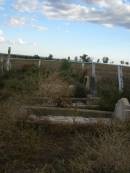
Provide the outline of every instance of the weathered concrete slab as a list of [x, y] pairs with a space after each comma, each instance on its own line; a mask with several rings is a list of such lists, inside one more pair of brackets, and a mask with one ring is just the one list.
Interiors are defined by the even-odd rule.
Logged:
[[[68, 101], [74, 103], [83, 103], [87, 104], [85, 103], [93, 104], [97, 104], [99, 102], [100, 98], [98, 97], [94, 97], [90, 95], [90, 96], [84, 98], [80, 98], [68, 97], [64, 97], [63, 99], [64, 101]], [[38, 97], [32, 97], [32, 103], [41, 103], [39, 104], [46, 103], [52, 103], [55, 101], [53, 99], [46, 97], [42, 97], [38, 96], [40, 97], [36, 96]]]
[[95, 110], [82, 109], [74, 108], [68, 108], [46, 107], [30, 106], [24, 108], [27, 109], [28, 115], [33, 114], [39, 116], [49, 116], [47, 115], [56, 116], [71, 116], [69, 117], [73, 116], [75, 117], [80, 116], [84, 117], [88, 118], [86, 117], [97, 118], [111, 118], [112, 116], [112, 112], [105, 111]]
[[108, 125], [111, 124], [111, 118], [90, 118], [78, 117], [74, 117], [70, 116], [72, 117], [56, 116], [43, 116], [39, 117], [34, 115], [30, 115], [28, 118], [27, 122], [32, 123], [41, 124], [47, 122], [51, 124], [61, 124], [76, 125], [76, 124], [78, 125], [97, 124], [97, 123], [106, 124]]
[[98, 105], [88, 105], [80, 103], [75, 103], [77, 104], [72, 104], [72, 108], [76, 108], [76, 107], [80, 109], [84, 109], [95, 110], [99, 110], [100, 108], [100, 106]]
[[89, 104], [87, 105], [94, 104], [98, 105], [100, 100], [100, 97], [93, 96], [89, 95], [87, 98], [87, 102], [85, 103]]
[[[72, 103], [70, 100], [70, 103], [67, 103], [63, 104], [64, 107], [69, 108], [75, 108], [84, 109], [99, 110], [100, 108], [100, 106], [95, 104], [89, 104], [89, 105], [79, 101], [80, 102]], [[45, 100], [39, 99], [35, 99], [37, 100], [33, 100], [29, 103], [31, 106], [35, 105], [36, 106], [51, 107], [57, 107], [57, 104], [50, 100], [51, 101], [47, 101], [45, 98]]]

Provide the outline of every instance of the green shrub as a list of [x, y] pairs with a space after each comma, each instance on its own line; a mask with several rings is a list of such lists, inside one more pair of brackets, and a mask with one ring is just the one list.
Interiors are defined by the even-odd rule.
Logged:
[[62, 65], [61, 63], [60, 71], [69, 71], [71, 67], [71, 63], [67, 60], [62, 60]]
[[60, 76], [65, 80], [71, 82], [72, 78], [71, 77], [72, 68], [71, 70], [71, 63], [67, 60], [62, 60], [62, 63], [60, 67], [59, 72]]
[[85, 86], [81, 83], [77, 83], [75, 87], [75, 92], [74, 96], [78, 98], [81, 98], [86, 97], [87, 93]]
[[97, 92], [98, 92], [98, 96], [101, 98], [99, 102], [100, 108], [104, 110], [108, 110], [113, 111], [115, 107], [115, 105], [120, 98], [121, 98], [122, 95], [123, 94], [118, 91], [118, 87], [115, 81], [109, 78], [106, 79], [103, 79], [99, 81], [97, 85], [98, 85]]
[[19, 91], [17, 92], [30, 92], [36, 90], [38, 87], [39, 73], [37, 67], [33, 66], [28, 68], [23, 68], [22, 70], [12, 71], [4, 73], [3, 76], [0, 77], [1, 81], [0, 79], [0, 88], [8, 91], [13, 92], [13, 91], [15, 92]]

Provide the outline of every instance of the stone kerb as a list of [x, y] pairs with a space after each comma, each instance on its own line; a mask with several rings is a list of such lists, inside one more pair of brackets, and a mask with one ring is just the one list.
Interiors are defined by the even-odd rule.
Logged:
[[114, 115], [113, 113], [114, 118], [118, 119], [122, 121], [130, 120], [130, 104], [127, 98], [123, 98], [119, 100], [116, 105], [115, 108]]

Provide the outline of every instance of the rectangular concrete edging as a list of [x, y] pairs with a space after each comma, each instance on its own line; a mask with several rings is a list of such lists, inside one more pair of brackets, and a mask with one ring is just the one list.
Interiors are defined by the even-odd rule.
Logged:
[[68, 108], [70, 109], [66, 108], [62, 108], [50, 107], [44, 107], [30, 106], [32, 107], [28, 106], [30, 107], [25, 107], [26, 110], [27, 108], [28, 115], [32, 115], [31, 114], [39, 116], [49, 116], [47, 115], [56, 116], [61, 116], [61, 115], [65, 117], [77, 117], [94, 118], [111, 118], [112, 116], [112, 112], [104, 111], [94, 110], [82, 109]]
[[42, 124], [47, 123], [51, 124], [70, 125], [88, 125], [101, 124], [110, 125], [112, 123], [112, 119], [110, 118], [92, 118], [76, 117], [72, 117], [56, 116], [46, 116], [38, 117], [34, 115], [31, 115], [26, 122], [36, 124]]

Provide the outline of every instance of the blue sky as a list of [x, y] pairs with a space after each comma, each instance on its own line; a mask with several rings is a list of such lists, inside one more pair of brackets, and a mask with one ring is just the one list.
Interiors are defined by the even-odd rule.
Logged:
[[7, 52], [8, 45], [12, 47], [12, 52], [14, 53], [34, 55], [37, 54], [43, 56], [48, 56], [50, 53], [54, 55], [54, 57], [62, 58], [70, 56], [72, 57], [79, 56], [85, 53], [96, 59], [106, 56], [110, 57], [111, 61], [117, 62], [123, 59], [130, 62], [130, 1], [126, 0], [0, 0], [0, 52]]

